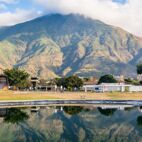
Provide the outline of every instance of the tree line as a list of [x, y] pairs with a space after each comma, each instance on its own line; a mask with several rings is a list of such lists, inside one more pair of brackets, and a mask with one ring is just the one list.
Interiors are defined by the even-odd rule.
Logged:
[[[12, 69], [8, 69], [4, 70], [4, 75], [6, 75], [8, 79], [9, 84], [10, 86], [14, 86], [20, 88], [27, 88], [32, 85], [31, 84], [29, 77], [30, 77], [29, 73], [28, 73], [24, 70], [18, 68], [14, 68]], [[68, 77], [56, 78], [54, 79], [49, 81], [49, 84], [52, 85], [62, 86], [62, 87], [67, 89], [68, 90], [73, 91], [74, 89], [78, 90], [83, 86], [84, 82], [84, 81], [88, 81], [90, 79], [86, 78], [82, 79], [75, 75], [73, 75]], [[99, 80], [98, 79], [98, 84], [105, 83], [115, 83], [119, 82], [113, 77], [115, 76], [109, 74], [101, 76]], [[127, 78], [126, 80], [125, 78], [125, 83], [137, 85], [138, 84], [142, 84], [141, 80], [139, 83], [137, 80], [133, 80], [129, 78]], [[137, 74], [142, 74], [142, 64], [138, 64], [137, 67]], [[45, 85], [46, 83], [46, 81], [42, 80], [41, 79], [41, 84], [43, 81]]]

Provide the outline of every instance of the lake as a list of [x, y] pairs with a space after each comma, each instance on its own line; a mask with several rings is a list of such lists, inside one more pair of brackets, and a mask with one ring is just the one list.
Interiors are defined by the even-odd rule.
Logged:
[[99, 107], [93, 106], [65, 106], [61, 107], [51, 106], [24, 108], [0, 108], [0, 141], [3, 142], [142, 142], [142, 114], [141, 107], [126, 107], [126, 108], [111, 106]]

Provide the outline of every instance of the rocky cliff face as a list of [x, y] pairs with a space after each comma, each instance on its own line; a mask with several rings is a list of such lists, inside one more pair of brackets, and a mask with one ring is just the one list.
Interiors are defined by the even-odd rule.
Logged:
[[0, 30], [0, 67], [7, 68], [13, 67], [18, 67], [23, 68], [33, 75], [37, 75], [43, 78], [54, 77], [61, 75], [66, 75], [77, 74], [81, 76], [94, 76], [109, 73], [116, 75], [124, 74], [125, 75], [132, 75], [136, 74], [136, 64], [142, 60], [142, 39], [135, 36], [119, 28], [114, 27], [103, 23], [101, 21], [95, 20], [78, 15], [64, 15], [54, 14], [41, 17], [31, 21], [20, 24], [14, 26], [2, 28]]

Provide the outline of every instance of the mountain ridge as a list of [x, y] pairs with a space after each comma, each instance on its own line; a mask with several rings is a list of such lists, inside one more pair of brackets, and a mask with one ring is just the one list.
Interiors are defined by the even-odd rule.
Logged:
[[0, 57], [1, 55], [0, 67], [6, 68], [17, 67], [25, 69], [32, 75], [40, 76], [42, 78], [47, 78], [61, 76], [66, 76], [74, 74], [81, 76], [98, 76], [109, 73], [116, 75], [121, 75], [132, 76], [136, 75], [136, 64], [142, 61], [141, 54], [142, 56], [142, 38], [133, 35], [119, 28], [105, 24], [98, 20], [93, 20], [90, 18], [85, 17], [81, 15], [76, 15], [72, 14], [68, 15], [53, 14], [37, 18], [33, 20], [6, 28], [0, 30]]

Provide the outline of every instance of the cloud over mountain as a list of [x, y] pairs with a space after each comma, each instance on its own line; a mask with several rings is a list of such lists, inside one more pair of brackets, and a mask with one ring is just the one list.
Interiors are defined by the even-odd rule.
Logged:
[[2, 19], [0, 22], [0, 26], [5, 26], [12, 25], [23, 22], [30, 20], [37, 17], [38, 13], [34, 10], [33, 9], [28, 11], [27, 10], [23, 10], [17, 9], [13, 12], [9, 12], [9, 11], [2, 13], [0, 13], [0, 19]]
[[141, 29], [142, 21], [142, 1], [140, 0], [33, 0], [29, 1], [19, 0], [0, 0], [0, 26], [4, 26], [11, 25], [27, 21], [36, 17], [50, 13], [56, 13], [67, 14], [72, 13], [76, 14], [77, 13], [82, 14], [91, 18], [100, 20], [108, 24], [120, 27], [138, 36], [142, 36], [142, 27]]
[[59, 13], [63, 14], [76, 13], [83, 14], [90, 17], [94, 19], [98, 19], [109, 24], [121, 27], [132, 33], [137, 35], [142, 36], [142, 27], [141, 29], [142, 21], [142, 1], [140, 0], [95, 0], [34, 0], [38, 3], [45, 7], [48, 13]]

